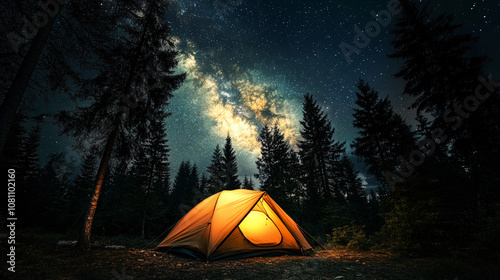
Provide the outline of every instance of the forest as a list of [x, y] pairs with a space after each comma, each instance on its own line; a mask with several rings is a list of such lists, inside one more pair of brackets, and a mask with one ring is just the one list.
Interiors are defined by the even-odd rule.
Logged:
[[[196, 158], [187, 158], [174, 170], [169, 158], [171, 151], [166, 126], [173, 121], [170, 103], [189, 74], [179, 70], [179, 53], [174, 44], [166, 17], [170, 1], [151, 0], [89, 1], [49, 1], [39, 6], [25, 0], [0, 2], [3, 39], [1, 50], [0, 160], [4, 176], [15, 172], [15, 202], [17, 247], [43, 237], [79, 241], [75, 247], [82, 254], [92, 254], [92, 246], [106, 239], [129, 240], [153, 248], [176, 222], [202, 200], [223, 190], [246, 189], [266, 191], [305, 231], [317, 249], [338, 248], [363, 252], [383, 251], [410, 258], [453, 257], [492, 262], [500, 262], [500, 107], [499, 82], [485, 68], [492, 63], [487, 54], [471, 55], [478, 37], [463, 33], [451, 14], [432, 13], [434, 1], [423, 3], [401, 0], [401, 12], [388, 32], [392, 35], [390, 59], [402, 62], [393, 75], [404, 83], [404, 95], [413, 99], [409, 107], [417, 113], [413, 119], [403, 116], [386, 93], [380, 92], [360, 76], [356, 86], [351, 126], [357, 131], [353, 142], [339, 141], [334, 123], [314, 92], [302, 92], [298, 143], [290, 143], [279, 123], [263, 123], [259, 129], [260, 152], [255, 163], [258, 173], [242, 176], [232, 134], [212, 146], [210, 165], [200, 167]], [[74, 140], [74, 149], [51, 154], [47, 159], [41, 157], [42, 128], [47, 120], [58, 125], [59, 133]], [[25, 101], [33, 98], [54, 102], [62, 97], [71, 100], [72, 108], [51, 112], [34, 112]], [[354, 161], [360, 161], [377, 181], [377, 188], [367, 190]], [[4, 203], [1, 222], [3, 233], [7, 227], [10, 208]], [[9, 26], [20, 26], [13, 33]], [[19, 263], [24, 256], [18, 251]]]

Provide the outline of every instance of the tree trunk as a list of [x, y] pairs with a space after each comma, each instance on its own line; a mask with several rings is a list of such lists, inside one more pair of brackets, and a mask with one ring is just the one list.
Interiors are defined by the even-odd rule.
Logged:
[[64, 5], [65, 4], [60, 4], [57, 14], [53, 16], [47, 15], [48, 19], [47, 24], [39, 29], [30, 46], [12, 82], [3, 102], [0, 106], [0, 154], [3, 153], [4, 147], [7, 139], [8, 133], [14, 121], [16, 113], [27, 87], [43, 49], [47, 42], [54, 24]]
[[114, 126], [112, 131], [108, 137], [103, 156], [102, 156], [98, 171], [96, 178], [95, 189], [91, 199], [90, 203], [85, 220], [84, 228], [77, 247], [85, 251], [89, 250], [90, 246], [90, 238], [92, 225], [96, 210], [99, 197], [104, 179], [107, 169], [113, 147], [117, 136], [120, 123], [120, 119], [118, 116], [115, 121]]
[[[84, 251], [88, 251], [90, 248], [90, 238], [92, 225], [97, 205], [98, 200], [107, 168], [110, 159], [113, 146], [117, 136], [121, 118], [123, 113], [119, 111], [114, 123], [113, 130], [108, 137], [103, 156], [101, 160], [96, 180], [96, 186], [89, 206], [88, 213], [86, 218], [83, 232], [77, 247]], [[132, 89], [131, 86], [138, 62], [139, 55], [146, 39], [146, 32], [148, 28], [148, 24], [147, 23], [142, 32], [140, 41], [137, 47], [136, 55], [129, 71], [125, 87], [125, 91], [122, 96], [125, 97], [129, 96]]]

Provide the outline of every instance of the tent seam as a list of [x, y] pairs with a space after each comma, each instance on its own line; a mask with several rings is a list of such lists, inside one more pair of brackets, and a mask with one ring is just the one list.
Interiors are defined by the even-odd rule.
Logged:
[[[211, 235], [212, 227], [211, 228], [213, 218], [218, 201], [219, 198], [222, 193], [222, 191], [220, 191], [218, 196], [214, 204], [214, 206], [211, 217], [207, 226], [207, 228], [209, 224], [210, 226], [208, 238], [208, 244], [209, 246], [210, 244], [210, 239]], [[208, 262], [209, 256], [212, 253], [207, 250], [207, 260]], [[208, 249], [208, 247], [207, 245], [207, 249]]]
[[[234, 231], [248, 215], [262, 198], [266, 193], [267, 192], [263, 192], [263, 194], [261, 195], [250, 209], [237, 224], [226, 236], [210, 253], [215, 252], [226, 240]], [[207, 261], [209, 257], [210, 256], [207, 256]]]
[[[299, 241], [295, 235], [293, 231], [290, 230], [286, 224], [287, 223], [283, 223], [283, 224], [285, 227], [290, 233], [295, 240], [296, 242], [299, 246], [301, 250], [303, 249], [303, 245]], [[277, 215], [283, 222], [282, 216], [281, 218], [279, 214], [276, 210], [271, 208], [274, 208], [274, 204], [272, 207], [270, 204], [271, 209], [277, 214]], [[272, 198], [270, 199], [275, 203], [276, 203]], [[300, 232], [300, 228], [298, 228], [299, 230]], [[298, 225], [295, 221], [294, 222]], [[265, 201], [265, 198], [264, 199]], [[269, 206], [269, 203], [268, 204]]]

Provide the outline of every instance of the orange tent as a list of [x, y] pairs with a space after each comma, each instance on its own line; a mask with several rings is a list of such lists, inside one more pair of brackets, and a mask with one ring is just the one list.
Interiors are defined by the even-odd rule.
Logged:
[[210, 260], [267, 255], [292, 254], [299, 254], [312, 249], [296, 223], [276, 204], [266, 192], [240, 189], [222, 191], [205, 199], [196, 206], [181, 219], [177, 223], [164, 240], [158, 245], [157, 249], [187, 254], [201, 260]]

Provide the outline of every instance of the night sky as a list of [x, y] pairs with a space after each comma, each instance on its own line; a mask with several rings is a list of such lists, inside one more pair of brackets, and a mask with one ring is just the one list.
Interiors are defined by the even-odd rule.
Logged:
[[[172, 5], [168, 19], [175, 42], [181, 54], [179, 71], [187, 72], [187, 79], [181, 88], [175, 92], [168, 109], [173, 114], [167, 121], [167, 131], [171, 154], [172, 173], [174, 177], [181, 161], [188, 160], [198, 165], [200, 171], [205, 171], [217, 144], [224, 145], [225, 138], [228, 134], [232, 137], [241, 176], [257, 174], [255, 162], [260, 150], [257, 138], [263, 124], [278, 125], [294, 147], [300, 136], [301, 105], [304, 93], [311, 93], [328, 114], [335, 129], [334, 138], [339, 141], [346, 141], [349, 153], [349, 144], [357, 134], [352, 124], [356, 82], [362, 77], [383, 96], [389, 95], [395, 109], [411, 122], [415, 113], [406, 109], [412, 100], [401, 95], [404, 83], [391, 76], [399, 70], [401, 61], [386, 58], [393, 51], [390, 42], [393, 38], [389, 31], [393, 26], [394, 19], [357, 54], [351, 54], [352, 63], [348, 63], [339, 46], [343, 42], [352, 45], [356, 26], [362, 29], [373, 19], [371, 11], [387, 10], [387, 1], [287, 1], [239, 0], [201, 1], [175, 0]], [[500, 72], [496, 66], [499, 60], [500, 25], [498, 18], [500, 11], [500, 3], [494, 0], [484, 1], [432, 1], [431, 6], [437, 12], [456, 13], [458, 23], [464, 23], [463, 32], [470, 32], [481, 37], [473, 54], [487, 54], [492, 60], [485, 69], [498, 80]], [[44, 128], [42, 149], [46, 154], [56, 151], [70, 151], [71, 141], [63, 136], [57, 136], [57, 128]]]

